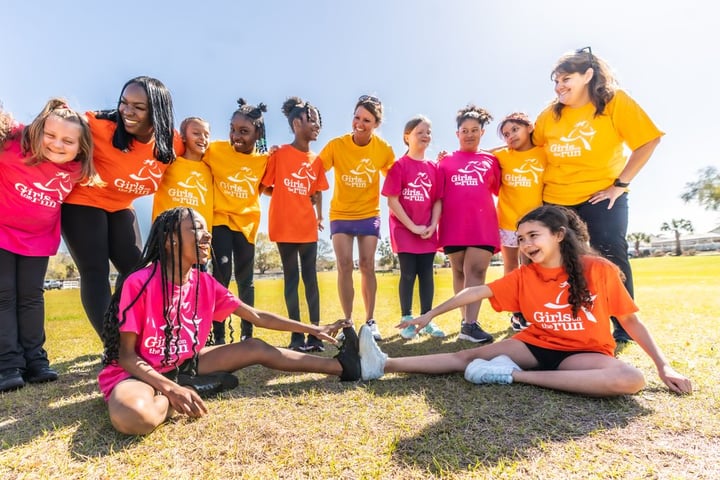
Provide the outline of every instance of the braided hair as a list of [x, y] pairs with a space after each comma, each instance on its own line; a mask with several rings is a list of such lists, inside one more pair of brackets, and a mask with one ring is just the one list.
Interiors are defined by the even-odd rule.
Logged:
[[286, 99], [282, 106], [282, 113], [287, 117], [290, 128], [293, 130], [293, 121], [298, 118], [304, 115], [304, 117], [307, 121], [311, 121], [310, 112], [314, 110], [317, 114], [319, 127], [322, 127], [322, 118], [319, 109], [316, 107], [296, 96], [293, 96]]
[[[183, 271], [184, 266], [182, 262], [183, 238], [180, 230], [183, 220], [190, 219], [195, 232], [197, 229], [195, 219], [197, 214], [190, 208], [177, 207], [161, 213], [154, 221], [140, 259], [129, 275], [149, 266], [153, 270], [136, 295], [121, 312], [119, 305], [125, 279], [121, 278], [113, 295], [104, 319], [103, 331], [104, 353], [102, 362], [106, 365], [117, 363], [119, 358], [120, 328], [126, 321], [127, 314], [140, 299], [151, 281], [159, 274], [162, 287], [162, 309], [165, 322], [164, 331], [164, 351], [163, 366], [176, 365], [179, 357], [177, 353], [177, 339], [172, 332], [187, 327], [182, 322], [182, 294], [173, 295], [173, 285], [172, 278], [168, 276], [168, 272]], [[198, 353], [200, 349], [197, 324], [197, 307], [199, 298], [199, 282], [195, 283], [192, 320], [194, 329], [192, 350], [193, 354], [192, 373], [196, 373]], [[199, 258], [199, 249], [195, 235], [195, 246], [196, 258]]]
[[267, 147], [266, 132], [263, 113], [267, 111], [267, 107], [264, 103], [260, 103], [256, 106], [248, 104], [244, 98], [239, 98], [237, 101], [238, 108], [233, 113], [232, 118], [238, 115], [244, 117], [254, 125], [258, 132], [258, 138], [255, 146], [258, 152], [262, 154], [267, 153]]
[[579, 310], [583, 307], [590, 309], [593, 303], [591, 294], [584, 276], [584, 268], [582, 257], [587, 256], [597, 256], [596, 252], [592, 250], [588, 243], [589, 237], [587, 228], [584, 222], [579, 218], [575, 212], [564, 207], [553, 205], [544, 205], [530, 212], [519, 220], [518, 225], [532, 221], [539, 222], [548, 228], [553, 234], [564, 233], [563, 238], [560, 243], [560, 249], [563, 266], [568, 275], [568, 301], [572, 308], [572, 315], [577, 317]]

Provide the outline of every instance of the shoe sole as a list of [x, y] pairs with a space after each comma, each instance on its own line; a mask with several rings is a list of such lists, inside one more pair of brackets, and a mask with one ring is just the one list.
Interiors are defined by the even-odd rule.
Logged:
[[486, 339], [477, 339], [469, 335], [464, 334], [460, 333], [458, 336], [457, 340], [462, 340], [469, 341], [475, 343], [492, 343], [493, 339], [492, 338]]

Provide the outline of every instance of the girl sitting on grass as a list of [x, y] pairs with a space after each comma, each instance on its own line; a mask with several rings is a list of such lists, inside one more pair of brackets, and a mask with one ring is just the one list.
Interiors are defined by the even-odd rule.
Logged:
[[436, 316], [461, 306], [487, 298], [496, 311], [521, 311], [528, 322], [528, 328], [497, 344], [451, 353], [389, 359], [377, 346], [369, 332], [360, 328], [360, 353], [363, 380], [378, 378], [385, 372], [400, 372], [438, 374], [464, 371], [466, 380], [479, 384], [488, 383], [508, 384], [516, 382], [593, 396], [612, 396], [638, 393], [646, 384], [641, 371], [614, 357], [615, 342], [611, 332], [610, 315], [615, 316], [655, 363], [661, 380], [675, 393], [691, 393], [691, 381], [673, 369], [635, 313], [638, 309], [623, 284], [618, 268], [593, 252], [579, 239], [587, 236], [586, 226], [573, 211], [557, 206], [542, 206], [525, 215], [518, 223], [519, 248], [532, 262], [489, 284], [467, 288], [421, 317], [398, 324], [398, 329], [413, 325], [418, 329], [423, 328]]
[[[257, 363], [276, 370], [325, 373], [340, 376], [341, 380], [356, 380], [360, 378], [357, 337], [346, 321], [323, 326], [304, 324], [247, 306], [212, 277], [194, 266], [206, 264], [210, 257], [211, 239], [204, 218], [189, 208], [175, 208], [161, 213], [153, 223], [140, 263], [119, 286], [113, 297], [105, 319], [103, 336], [105, 347], [103, 368], [97, 381], [107, 403], [112, 424], [121, 434], [148, 434], [176, 411], [191, 417], [201, 417], [209, 411], [200, 396], [204, 393], [212, 394], [237, 386], [237, 379], [228, 373]], [[238, 343], [205, 347], [214, 321], [223, 321], [231, 312], [260, 327], [284, 331], [308, 333], [333, 343], [338, 343], [331, 335], [344, 326], [345, 341], [336, 358], [320, 357], [273, 347], [254, 337]]]

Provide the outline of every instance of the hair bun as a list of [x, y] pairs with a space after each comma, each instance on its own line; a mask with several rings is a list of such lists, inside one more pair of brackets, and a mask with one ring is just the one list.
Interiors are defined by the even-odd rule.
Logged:
[[247, 104], [246, 100], [244, 98], [240, 97], [237, 101], [238, 106], [241, 107]]

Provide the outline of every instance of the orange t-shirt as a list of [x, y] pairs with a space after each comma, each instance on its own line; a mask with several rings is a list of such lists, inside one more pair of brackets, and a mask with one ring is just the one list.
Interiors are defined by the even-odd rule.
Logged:
[[620, 317], [636, 312], [637, 307], [622, 283], [617, 267], [603, 257], [583, 257], [584, 274], [594, 303], [591, 309], [582, 308], [578, 313], [578, 317], [573, 317], [571, 307], [568, 302], [568, 276], [563, 267], [548, 269], [535, 264], [524, 266], [489, 284], [493, 296], [488, 300], [496, 311], [520, 311], [530, 326], [512, 337], [517, 340], [544, 348], [561, 351], [589, 351], [603, 353], [610, 356], [614, 355], [615, 343], [611, 331], [610, 316]]
[[302, 152], [289, 145], [284, 145], [269, 157], [266, 172], [261, 183], [266, 186], [274, 186], [270, 202], [268, 222], [270, 240], [275, 242], [302, 243], [316, 242], [318, 238], [317, 219], [310, 197], [315, 192], [329, 189], [322, 162], [313, 152]]
[[[86, 116], [90, 127], [94, 144], [93, 162], [97, 172], [106, 185], [102, 187], [77, 184], [64, 203], [96, 207], [111, 212], [130, 208], [132, 203], [136, 198], [154, 193], [157, 189], [161, 178], [168, 165], [162, 163], [156, 160], [153, 152], [155, 144], [154, 139], [146, 144], [134, 140], [129, 150], [124, 152], [112, 146], [112, 138], [117, 124], [111, 120], [97, 119], [94, 112], [87, 112]], [[174, 133], [174, 148], [177, 155], [184, 154], [184, 146], [179, 135]]]

